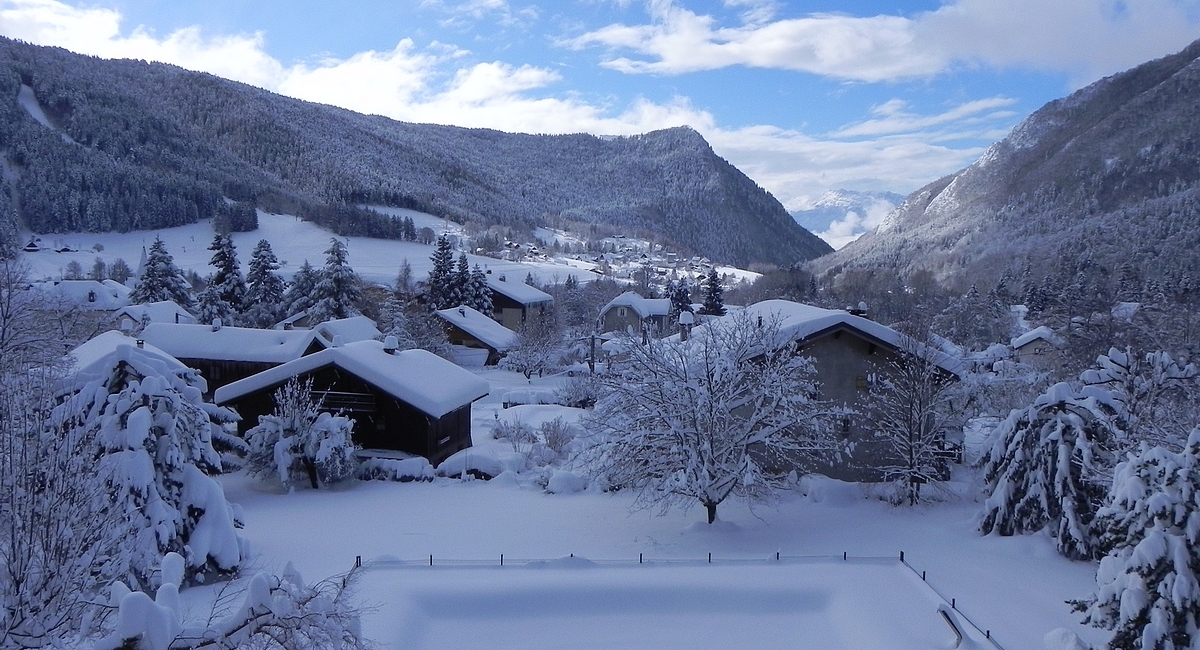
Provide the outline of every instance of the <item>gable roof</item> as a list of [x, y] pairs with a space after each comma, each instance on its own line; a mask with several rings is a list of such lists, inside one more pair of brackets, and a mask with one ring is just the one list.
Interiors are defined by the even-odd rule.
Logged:
[[631, 308], [643, 319], [653, 316], [667, 316], [670, 312], [671, 302], [668, 298], [656, 299], [648, 299], [633, 291], [626, 291], [613, 299], [601, 309], [601, 315], [607, 313], [611, 308], [624, 306]]
[[127, 363], [143, 376], [150, 376], [154, 374], [170, 374], [185, 378], [188, 384], [203, 392], [207, 390], [205, 379], [171, 355], [152, 345], [144, 343], [139, 347], [136, 339], [111, 329], [81, 344], [68, 353], [67, 376], [60, 385], [67, 390], [108, 373], [120, 362]]
[[486, 275], [487, 286], [492, 290], [526, 306], [536, 304], [553, 301], [553, 296], [523, 282], [504, 280], [504, 276]]
[[488, 394], [489, 382], [425, 350], [415, 349], [388, 354], [379, 341], [362, 341], [328, 349], [296, 359], [219, 388], [213, 397], [216, 404], [227, 404], [247, 395], [280, 385], [292, 378], [332, 365], [350, 373], [392, 396], [433, 417], [441, 417]]
[[333, 344], [335, 337], [341, 337], [343, 343], [376, 339], [382, 336], [374, 321], [368, 317], [362, 315], [327, 321], [321, 323], [312, 328], [323, 344], [327, 347]]
[[135, 321], [142, 321], [144, 316], [148, 317], [148, 321], [152, 323], [174, 323], [193, 324], [197, 323], [196, 317], [173, 301], [167, 300], [149, 303], [124, 306], [113, 315], [118, 318], [125, 314]]
[[315, 337], [314, 332], [309, 330], [272, 330], [224, 326], [214, 330], [211, 325], [163, 323], [151, 323], [142, 331], [140, 338], [179, 359], [196, 359], [269, 363], [283, 363], [301, 357]]
[[441, 310], [435, 312], [440, 318], [464, 331], [498, 352], [506, 351], [516, 343], [518, 337], [517, 333], [505, 327], [490, 317], [466, 305], [460, 307]]
[[1010, 345], [1013, 349], [1018, 349], [1031, 343], [1038, 340], [1043, 340], [1057, 346], [1061, 343], [1062, 339], [1050, 328], [1044, 325], [1033, 329], [1011, 340]]
[[884, 344], [895, 350], [904, 350], [914, 346], [940, 368], [956, 375], [961, 375], [962, 365], [960, 360], [944, 352], [920, 343], [891, 328], [871, 320], [840, 310], [827, 309], [785, 300], [767, 300], [745, 307], [742, 311], [753, 318], [776, 319], [781, 334], [791, 340], [801, 341], [843, 328], [854, 330], [868, 338]]
[[66, 300], [85, 308], [99, 310], [114, 310], [130, 304], [129, 297], [131, 289], [112, 280], [97, 281], [93, 280], [62, 280], [59, 281], [39, 283], [33, 286], [43, 291], [47, 295]]

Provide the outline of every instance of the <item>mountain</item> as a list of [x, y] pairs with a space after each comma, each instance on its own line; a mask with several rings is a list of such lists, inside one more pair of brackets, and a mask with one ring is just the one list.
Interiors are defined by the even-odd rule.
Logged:
[[18, 222], [37, 233], [153, 229], [223, 214], [244, 228], [249, 206], [306, 216], [344, 233], [394, 237], [397, 227], [390, 219], [353, 207], [367, 203], [412, 208], [482, 228], [498, 225], [526, 230], [548, 221], [567, 221], [646, 233], [717, 260], [741, 266], [756, 262], [790, 264], [829, 252], [827, 244], [798, 226], [775, 198], [715, 153], [699, 133], [684, 127], [629, 137], [601, 138], [588, 135], [543, 136], [400, 122], [278, 96], [264, 90], [171, 66], [130, 60], [104, 60], [0, 38], [0, 98], [0, 143], [5, 181], [0, 197], [0, 239], [13, 243]]
[[860, 235], [874, 228], [882, 218], [904, 200], [904, 196], [893, 192], [881, 191], [862, 191], [840, 189], [827, 192], [808, 209], [791, 211], [791, 215], [798, 224], [813, 233], [824, 233], [824, 238], [835, 248], [839, 248]]
[[1156, 278], [1187, 291], [1200, 270], [1200, 110], [1200, 44], [1199, 40], [1180, 52], [1104, 79], [1039, 109], [970, 166], [912, 193], [876, 230], [813, 264], [816, 271], [836, 275], [850, 268], [877, 270], [906, 277], [923, 268], [945, 283], [962, 289], [975, 282], [982, 289], [995, 283], [1003, 273], [1061, 277], [1084, 272], [1114, 281], [1117, 276]]

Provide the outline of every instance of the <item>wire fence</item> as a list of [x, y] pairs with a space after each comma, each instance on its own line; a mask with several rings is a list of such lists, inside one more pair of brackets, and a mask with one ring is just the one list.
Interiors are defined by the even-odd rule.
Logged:
[[[773, 556], [753, 558], [716, 557], [711, 553], [699, 558], [661, 557], [652, 558], [639, 553], [638, 557], [598, 559], [579, 557], [577, 562], [603, 566], [672, 565], [678, 566], [715, 565], [767, 565], [785, 563], [845, 562], [859, 564], [901, 565], [909, 570], [959, 618], [971, 626], [998, 650], [1005, 650], [989, 628], [980, 625], [960, 608], [956, 598], [948, 595], [931, 583], [925, 570], [919, 570], [909, 563], [902, 550], [897, 556], [852, 556], [845, 552], [840, 555], [787, 555], [776, 552]], [[355, 558], [354, 568], [365, 571], [425, 567], [460, 567], [464, 568], [542, 566], [568, 563], [576, 557], [572, 554], [564, 558], [516, 558], [501, 554], [498, 558], [482, 559], [465, 559], [441, 558], [429, 555], [419, 559], [375, 559], [363, 560], [360, 555]], [[947, 623], [960, 635], [951, 618], [946, 617]]]

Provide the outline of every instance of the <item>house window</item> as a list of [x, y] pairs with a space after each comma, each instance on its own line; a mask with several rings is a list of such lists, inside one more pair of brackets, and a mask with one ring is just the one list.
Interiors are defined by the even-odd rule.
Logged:
[[627, 309], [624, 307], [619, 307], [618, 310], [618, 317], [623, 318], [627, 317]]
[[95, 302], [96, 300], [96, 295], [95, 291], [89, 291], [88, 294], [88, 302]]

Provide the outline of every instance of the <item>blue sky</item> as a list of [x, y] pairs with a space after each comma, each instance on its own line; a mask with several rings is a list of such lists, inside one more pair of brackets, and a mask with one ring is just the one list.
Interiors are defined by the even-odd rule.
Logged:
[[537, 133], [633, 134], [687, 123], [701, 132], [717, 151], [778, 197], [790, 210], [808, 207], [826, 191], [838, 188], [908, 192], [968, 164], [1037, 107], [1103, 76], [1176, 51], [1200, 36], [1200, 0], [819, 0], [805, 3], [762, 0], [585, 0], [550, 2], [514, 0], [344, 0], [336, 3], [305, 0], [88, 0], [0, 0], [0, 34], [99, 56], [160, 60], [250, 83], [292, 96], [404, 120]]

